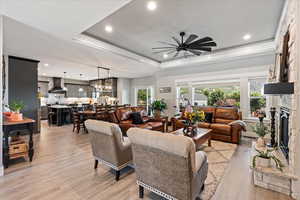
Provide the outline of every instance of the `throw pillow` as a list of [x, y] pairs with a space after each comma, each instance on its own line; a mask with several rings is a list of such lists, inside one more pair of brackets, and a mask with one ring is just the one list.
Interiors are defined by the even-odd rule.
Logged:
[[132, 112], [130, 117], [131, 117], [133, 125], [134, 124], [143, 124], [143, 120], [141, 116], [141, 113], [139, 112]]
[[205, 112], [205, 122], [210, 123], [212, 123], [213, 117], [213, 113], [211, 112]]

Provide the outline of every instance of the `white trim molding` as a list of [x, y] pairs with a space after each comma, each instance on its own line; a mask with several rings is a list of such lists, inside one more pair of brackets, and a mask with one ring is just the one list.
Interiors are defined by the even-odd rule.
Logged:
[[161, 68], [165, 68], [178, 67], [183, 65], [200, 64], [213, 64], [219, 62], [223, 62], [228, 61], [245, 58], [249, 58], [259, 56], [270, 55], [275, 53], [275, 45], [274, 40], [270, 40], [268, 41], [261, 42], [259, 43], [251, 44], [225, 50], [215, 51], [217, 52], [201, 56], [189, 58], [187, 59], [185, 58], [172, 61], [163, 62], [160, 66]]
[[160, 63], [151, 59], [145, 57], [116, 46], [108, 43], [83, 34], [81, 34], [73, 39], [74, 41], [83, 45], [87, 46], [103, 51], [109, 52], [114, 54], [128, 59], [133, 60], [137, 62], [148, 64], [153, 66], [158, 67], [160, 66]]
[[220, 50], [207, 54], [200, 56], [178, 59], [161, 63], [156, 61], [127, 50], [108, 43], [81, 33], [78, 37], [73, 38], [74, 41], [83, 45], [91, 47], [102, 51], [106, 51], [125, 58], [133, 60], [137, 62], [148, 64], [163, 69], [188, 65], [195, 64], [214, 64], [214, 63], [230, 61], [238, 59], [257, 57], [258, 56], [273, 55], [275, 52], [275, 44], [274, 40], [268, 40], [251, 44]]

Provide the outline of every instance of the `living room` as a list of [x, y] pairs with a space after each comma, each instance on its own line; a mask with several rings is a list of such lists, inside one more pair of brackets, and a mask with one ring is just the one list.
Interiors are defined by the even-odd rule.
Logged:
[[205, 1], [153, 0], [126, 0], [77, 2], [63, 1], [35, 1], [21, 2], [13, 0], [0, 1], [0, 36], [1, 72], [1, 127], [1, 156], [0, 199], [185, 199], [272, 199], [277, 200], [300, 199], [300, 125], [299, 102], [300, 54], [296, 53], [300, 48], [300, 2], [296, 0], [276, 0], [271, 2], [231, 0], [227, 2]]

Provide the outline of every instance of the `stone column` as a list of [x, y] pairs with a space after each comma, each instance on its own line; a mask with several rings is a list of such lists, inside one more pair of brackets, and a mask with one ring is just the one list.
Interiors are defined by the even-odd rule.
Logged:
[[294, 142], [294, 150], [293, 155], [295, 160], [294, 161], [294, 172], [298, 179], [297, 181], [293, 181], [292, 184], [292, 195], [294, 199], [300, 200], [300, 146], [300, 123], [299, 125], [300, 117], [300, 52], [300, 35], [299, 37], [300, 31], [300, 4], [299, 0], [290, 0], [293, 2], [291, 6], [295, 6], [295, 18], [294, 16], [295, 23], [295, 27], [294, 31], [296, 31], [295, 36], [296, 34], [295, 43], [295, 69], [294, 67], [295, 73], [295, 87], [294, 102], [295, 110], [293, 118], [293, 126], [292, 128], [294, 136], [295, 141]]
[[3, 17], [0, 12], [0, 139], [1, 137], [0, 142], [0, 176], [3, 176], [4, 174], [4, 170], [2, 162], [2, 140], [3, 136], [2, 127], [2, 116], [3, 100], [2, 83], [2, 76], [3, 70], [2, 72], [3, 65], [2, 67], [3, 61], [3, 26]]

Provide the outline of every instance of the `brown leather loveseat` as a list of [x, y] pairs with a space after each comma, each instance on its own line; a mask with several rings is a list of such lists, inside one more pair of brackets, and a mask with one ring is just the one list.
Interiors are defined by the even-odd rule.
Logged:
[[[126, 108], [122, 108], [116, 109], [116, 111], [112, 113], [110, 113], [111, 119], [112, 122], [117, 124], [119, 125], [121, 129], [123, 134], [126, 135], [127, 130], [132, 127], [136, 127], [145, 129], [154, 130], [158, 131], [165, 132], [165, 121], [161, 119], [155, 119], [151, 117], [148, 116], [147, 113], [146, 109], [143, 107], [124, 107]], [[143, 124], [133, 124], [133, 122], [131, 118], [131, 113], [133, 113], [134, 112], [138, 112], [140, 113], [143, 120]]]
[[[197, 107], [193, 109], [195, 109], [204, 111], [206, 113], [212, 113], [212, 122], [200, 122], [198, 125], [199, 127], [204, 128], [212, 129], [212, 139], [239, 144], [242, 127], [238, 124], [229, 124], [232, 122], [236, 120], [242, 120], [242, 114], [240, 111], [239, 113], [237, 108], [229, 107], [212, 107], [209, 106], [205, 107]], [[172, 118], [172, 124], [174, 132], [176, 130], [184, 127], [183, 121], [185, 120], [183, 116], [184, 116], [184, 112], [179, 118]]]

